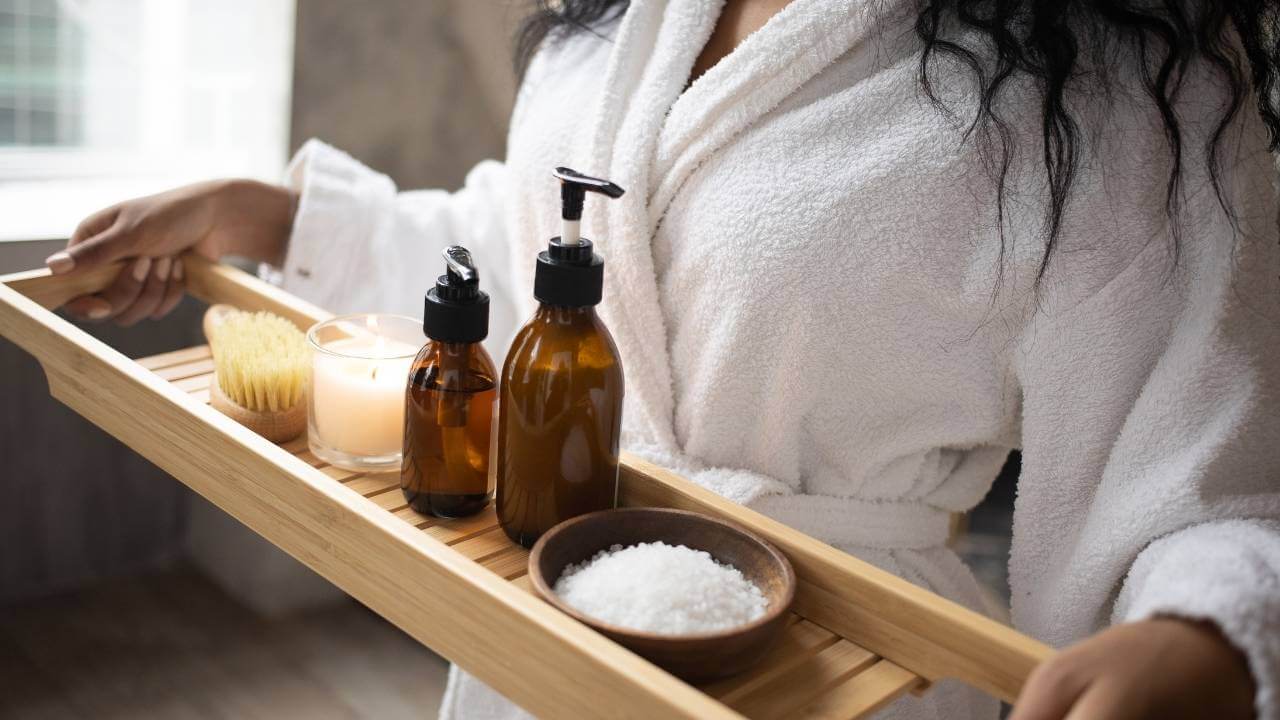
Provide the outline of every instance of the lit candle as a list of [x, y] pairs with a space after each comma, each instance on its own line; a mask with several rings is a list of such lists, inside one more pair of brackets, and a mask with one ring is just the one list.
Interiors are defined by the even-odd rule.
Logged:
[[311, 390], [311, 446], [314, 454], [332, 464], [364, 469], [381, 464], [398, 467], [403, 438], [405, 392], [410, 366], [418, 348], [400, 340], [386, 337], [375, 316], [366, 316], [364, 328], [345, 320], [327, 341], [317, 342], [318, 350], [314, 353]]

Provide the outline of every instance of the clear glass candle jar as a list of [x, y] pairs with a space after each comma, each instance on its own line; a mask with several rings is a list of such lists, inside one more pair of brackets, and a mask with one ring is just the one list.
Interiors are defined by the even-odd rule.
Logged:
[[356, 314], [337, 317], [317, 324], [310, 329], [307, 337], [313, 352], [309, 388], [308, 442], [311, 452], [318, 458], [337, 467], [358, 472], [398, 471], [401, 465], [406, 391], [410, 366], [423, 341], [421, 321], [404, 316], [381, 314]]

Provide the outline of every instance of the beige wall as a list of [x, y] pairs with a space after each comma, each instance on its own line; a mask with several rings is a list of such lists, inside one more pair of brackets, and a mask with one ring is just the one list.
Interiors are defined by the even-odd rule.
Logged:
[[458, 187], [469, 168], [482, 158], [503, 157], [508, 114], [515, 93], [511, 65], [511, 36], [521, 10], [510, 0], [378, 0], [369, 3], [346, 0], [298, 0], [291, 144], [295, 149], [309, 137], [318, 137], [345, 150], [367, 164], [390, 175], [402, 188]]

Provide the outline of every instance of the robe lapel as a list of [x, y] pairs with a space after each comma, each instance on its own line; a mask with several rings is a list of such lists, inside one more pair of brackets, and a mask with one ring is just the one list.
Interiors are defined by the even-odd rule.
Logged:
[[898, 0], [794, 0], [695, 82], [673, 105], [657, 144], [649, 205], [651, 227], [656, 228], [672, 199], [693, 170], [710, 155], [781, 102], [842, 55], [874, 35], [878, 21]]
[[661, 309], [651, 247], [652, 229], [649, 222], [648, 201], [655, 148], [666, 114], [686, 85], [692, 66], [711, 33], [723, 0], [634, 0], [621, 23], [606, 73], [605, 86], [594, 120], [589, 155], [582, 170], [610, 178], [628, 191], [620, 200], [590, 202], [584, 221], [587, 236], [596, 240], [607, 261], [605, 295], [601, 310], [619, 348], [627, 378], [625, 420], [629, 443], [653, 445], [672, 453], [679, 450], [674, 438], [672, 380], [665, 323]]

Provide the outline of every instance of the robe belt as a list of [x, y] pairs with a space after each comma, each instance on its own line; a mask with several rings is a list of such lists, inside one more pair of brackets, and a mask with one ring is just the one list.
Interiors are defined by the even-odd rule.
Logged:
[[950, 535], [951, 515], [949, 511], [929, 506], [919, 501], [866, 500], [857, 498], [825, 495], [767, 495], [749, 503], [750, 508], [833, 546], [853, 546], [885, 550], [904, 549], [924, 549], [946, 545]]

